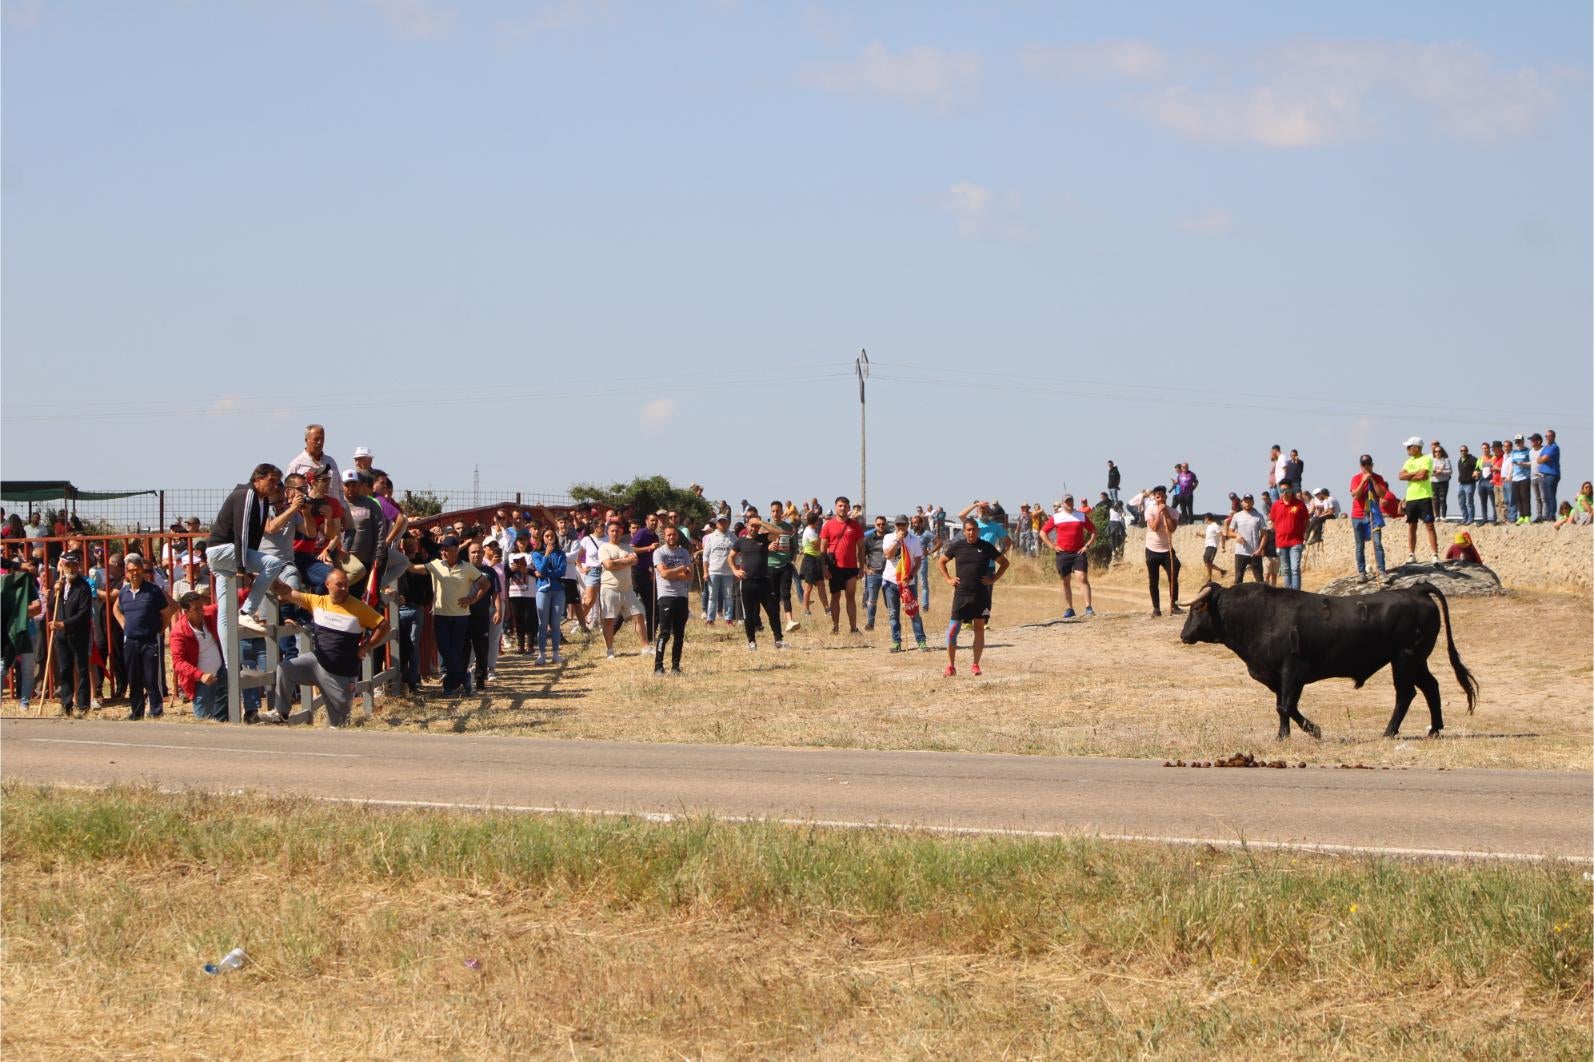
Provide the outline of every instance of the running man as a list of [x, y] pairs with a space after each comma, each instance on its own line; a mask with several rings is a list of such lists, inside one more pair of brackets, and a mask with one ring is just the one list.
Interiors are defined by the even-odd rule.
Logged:
[[1093, 522], [1075, 509], [1074, 497], [1070, 494], [1065, 494], [1054, 514], [1046, 519], [1041, 528], [1041, 540], [1055, 550], [1054, 563], [1061, 580], [1065, 607], [1062, 619], [1067, 620], [1076, 618], [1073, 600], [1072, 574], [1078, 572], [1085, 594], [1085, 616], [1094, 616], [1091, 587], [1088, 574], [1087, 545], [1097, 534]]
[[773, 532], [768, 555], [770, 575], [777, 601], [786, 615], [785, 629], [787, 633], [798, 630], [801, 623], [795, 618], [792, 594], [794, 570], [793, 557], [795, 536], [793, 524], [785, 519], [785, 508], [780, 500], [770, 502], [770, 519], [765, 525]]
[[[1008, 558], [980, 536], [980, 522], [966, 517], [963, 521], [963, 537], [943, 548], [938, 564], [943, 576], [954, 589], [947, 638], [948, 663], [943, 676], [956, 676], [957, 639], [964, 621], [973, 625], [973, 660], [971, 672], [975, 677], [981, 675], [980, 661], [983, 653], [985, 628], [991, 614], [992, 586], [1009, 568]], [[956, 562], [955, 575], [947, 572], [949, 562]]]

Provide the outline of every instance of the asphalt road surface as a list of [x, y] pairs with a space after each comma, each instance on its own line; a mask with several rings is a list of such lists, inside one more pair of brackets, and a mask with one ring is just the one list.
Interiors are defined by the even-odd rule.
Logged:
[[1562, 858], [1594, 863], [1594, 777], [1590, 773], [1510, 770], [1200, 769], [1163, 767], [1160, 761], [969, 754], [683, 745], [267, 727], [183, 726], [107, 721], [10, 719], [0, 722], [0, 771], [5, 779], [98, 787], [118, 783], [152, 783], [166, 790], [255, 791], [379, 805], [668, 816], [708, 813], [723, 819], [767, 819], [857, 827], [900, 826], [959, 833], [1056, 835], [1454, 858]]

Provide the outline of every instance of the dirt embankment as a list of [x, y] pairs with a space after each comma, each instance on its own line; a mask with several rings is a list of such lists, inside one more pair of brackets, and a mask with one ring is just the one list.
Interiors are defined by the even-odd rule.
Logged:
[[[1594, 584], [1594, 528], [1569, 526], [1557, 530], [1551, 525], [1458, 527], [1455, 523], [1436, 525], [1442, 557], [1459, 530], [1468, 530], [1485, 564], [1496, 572], [1506, 590], [1525, 589], [1589, 595]], [[1309, 589], [1355, 572], [1353, 531], [1349, 519], [1340, 518], [1325, 526], [1322, 545], [1308, 547], [1304, 561], [1304, 579]], [[1178, 529], [1173, 543], [1183, 565], [1200, 565], [1203, 547], [1202, 525], [1198, 523]], [[1407, 554], [1405, 523], [1385, 527], [1384, 536], [1388, 565], [1392, 568], [1403, 562]], [[1132, 569], [1144, 571], [1144, 529], [1130, 528], [1123, 559]], [[1419, 528], [1418, 560], [1428, 559], [1426, 537]], [[1219, 565], [1228, 569], [1232, 565], [1221, 559]], [[1367, 562], [1372, 568], [1371, 548]]]

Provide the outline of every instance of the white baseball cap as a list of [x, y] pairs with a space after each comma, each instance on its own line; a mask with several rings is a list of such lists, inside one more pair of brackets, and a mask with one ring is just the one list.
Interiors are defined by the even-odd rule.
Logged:
[[352, 454], [355, 459], [364, 458], [369, 458], [374, 456], [371, 450], [365, 446], [357, 446]]
[[1424, 440], [1420, 437], [1416, 436], [1412, 436], [1405, 441], [1404, 446], [1408, 448], [1413, 446], [1420, 447], [1423, 445]]

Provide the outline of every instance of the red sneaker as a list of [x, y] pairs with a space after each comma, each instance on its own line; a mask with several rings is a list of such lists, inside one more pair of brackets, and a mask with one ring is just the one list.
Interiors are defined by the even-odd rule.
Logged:
[[943, 675], [945, 677], [954, 677], [956, 674], [956, 670], [955, 666], [948, 664], [944, 670]]
[[971, 674], [974, 676], [980, 676], [982, 673], [980, 666], [976, 664], [971, 666]]

